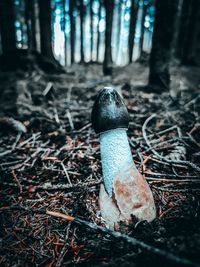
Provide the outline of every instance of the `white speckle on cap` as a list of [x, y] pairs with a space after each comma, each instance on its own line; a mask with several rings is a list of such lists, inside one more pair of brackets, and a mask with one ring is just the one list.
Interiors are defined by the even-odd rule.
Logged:
[[131, 152], [130, 148], [126, 131], [126, 129], [114, 129], [100, 134], [100, 145], [102, 164], [102, 168], [104, 183], [106, 190], [110, 197], [112, 196], [112, 190], [113, 180], [116, 174], [128, 168], [132, 165], [133, 165], [133, 161]]

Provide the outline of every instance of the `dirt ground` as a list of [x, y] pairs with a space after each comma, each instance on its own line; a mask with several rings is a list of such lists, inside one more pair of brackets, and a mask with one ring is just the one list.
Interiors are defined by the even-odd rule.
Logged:
[[[172, 76], [172, 90], [161, 94], [149, 93], [147, 88], [148, 68], [138, 62], [123, 68], [115, 68], [112, 77], [103, 77], [101, 65], [75, 65], [64, 74], [54, 74], [48, 75], [40, 71], [30, 72], [0, 73], [0, 199], [0, 234], [0, 266], [146, 266], [200, 266], [200, 205], [199, 201], [200, 191], [200, 85], [199, 69], [195, 67], [171, 68]], [[102, 180], [99, 143], [99, 139], [91, 127], [90, 119], [91, 109], [97, 93], [102, 87], [110, 85], [122, 93], [131, 116], [128, 134], [134, 161], [140, 171], [146, 178], [153, 192], [157, 210], [157, 217], [151, 224], [145, 221], [137, 222], [133, 217], [133, 223], [128, 226], [121, 224], [120, 232], [143, 242], [151, 247], [162, 249], [166, 254], [162, 255], [154, 250], [149, 251], [139, 246], [130, 244], [121, 238], [116, 238], [88, 227], [47, 215], [46, 210], [57, 211], [86, 220], [100, 226], [105, 226], [100, 214], [98, 203], [99, 186]], [[5, 119], [6, 115], [21, 122]], [[170, 259], [169, 253], [174, 255], [175, 260]]]

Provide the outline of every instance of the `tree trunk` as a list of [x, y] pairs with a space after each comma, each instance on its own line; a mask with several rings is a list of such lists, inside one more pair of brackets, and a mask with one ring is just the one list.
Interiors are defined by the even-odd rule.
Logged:
[[144, 35], [145, 29], [144, 22], [145, 24], [145, 19], [147, 11], [147, 6], [148, 8], [147, 3], [146, 5], [144, 0], [143, 1], [143, 9], [141, 23], [141, 33], [139, 45], [140, 54], [140, 58], [142, 56], [143, 48]]
[[67, 41], [66, 26], [66, 18], [67, 14], [66, 7], [66, 0], [62, 0], [63, 17], [63, 23], [62, 28], [64, 35], [64, 52], [65, 66], [67, 66]]
[[36, 24], [35, 17], [35, 11], [34, 0], [25, 0], [25, 18], [27, 29], [28, 47], [29, 50], [37, 50], [36, 33], [36, 27], [35, 22]]
[[99, 0], [99, 4], [98, 17], [98, 28], [97, 43], [97, 59], [95, 60], [99, 61], [99, 57], [100, 47], [100, 34], [101, 34], [99, 29], [100, 25], [101, 15], [102, 4], [102, 0]]
[[129, 56], [129, 63], [133, 62], [132, 61], [133, 54], [134, 40], [135, 32], [136, 28], [137, 16], [138, 12], [139, 4], [137, 0], [132, 0], [131, 11], [130, 23], [129, 30], [128, 42]]
[[39, 0], [39, 11], [40, 31], [40, 36], [41, 54], [47, 58], [52, 61], [55, 61], [54, 54], [53, 56], [52, 41], [52, 15], [51, 4], [51, 0]]
[[169, 90], [170, 85], [170, 81], [169, 66], [171, 54], [171, 45], [173, 37], [174, 25], [175, 17], [177, 9], [178, 4], [178, 0], [169, 0], [165, 1], [161, 0], [156, 0], [156, 8], [155, 21], [153, 37], [152, 44], [152, 48], [150, 58], [150, 65], [149, 84], [151, 88], [159, 92], [161, 92], [162, 89]]
[[172, 56], [176, 58], [177, 57], [176, 54], [177, 51], [176, 51], [178, 39], [178, 36], [180, 27], [181, 19], [181, 15], [183, 0], [178, 0], [178, 5], [177, 12], [175, 20], [174, 30], [174, 34], [172, 44]]
[[198, 40], [197, 45], [198, 43], [197, 48], [196, 57], [197, 61], [197, 65], [200, 66], [200, 26], [199, 24], [199, 29]]
[[81, 38], [80, 43], [80, 49], [81, 59], [81, 63], [85, 62], [84, 51], [84, 31], [85, 15], [85, 11], [84, 0], [80, 0], [80, 40]]
[[71, 52], [71, 64], [73, 64], [75, 60], [75, 29], [76, 31], [75, 26], [75, 19], [74, 14], [75, 4], [75, 0], [69, 0], [69, 7], [70, 23], [71, 28], [70, 32], [70, 36]]
[[91, 57], [91, 61], [93, 60], [93, 56], [92, 58], [93, 52], [93, 0], [90, 0], [90, 33], [91, 39], [90, 37], [91, 43], [90, 51]]
[[197, 49], [198, 44], [199, 22], [200, 5], [200, 1], [198, 0], [191, 0], [191, 5], [189, 15], [188, 23], [188, 27], [186, 32], [184, 36], [185, 36], [185, 39], [183, 45], [183, 49], [181, 61], [184, 64], [195, 64], [195, 60]]
[[16, 42], [15, 23], [14, 4], [14, 0], [0, 0], [0, 29], [2, 46], [2, 50], [3, 54], [7, 54], [11, 51], [15, 51], [16, 49]]
[[112, 26], [113, 16], [114, 4], [114, 0], [104, 0], [105, 7], [106, 13], [106, 21], [105, 40], [105, 50], [103, 66], [103, 71], [104, 75], [111, 75], [112, 73], [112, 50], [111, 46], [112, 36]]
[[120, 0], [119, 0], [118, 4], [118, 8], [117, 12], [118, 10], [117, 15], [118, 13], [117, 22], [117, 37], [116, 52], [116, 62], [120, 54], [120, 44], [121, 28], [121, 21], [122, 5]]
[[191, 0], [183, 0], [182, 6], [181, 9], [180, 21], [179, 26], [177, 39], [175, 55], [177, 58], [181, 59], [183, 54], [183, 46], [185, 38], [186, 33], [188, 28], [189, 18], [189, 12], [191, 5]]

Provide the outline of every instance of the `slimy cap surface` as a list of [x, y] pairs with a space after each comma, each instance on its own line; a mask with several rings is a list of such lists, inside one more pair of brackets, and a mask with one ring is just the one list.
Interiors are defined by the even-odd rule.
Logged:
[[100, 133], [110, 130], [119, 128], [123, 128], [127, 129], [129, 124], [130, 117], [128, 113], [127, 109], [122, 98], [114, 88], [108, 87], [106, 87], [101, 90], [97, 96], [97, 97], [93, 106], [91, 117], [92, 125], [94, 129], [97, 134]]

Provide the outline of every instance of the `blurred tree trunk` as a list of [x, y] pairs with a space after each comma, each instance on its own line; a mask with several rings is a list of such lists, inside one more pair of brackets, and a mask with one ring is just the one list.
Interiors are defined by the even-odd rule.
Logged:
[[85, 11], [84, 0], [80, 0], [80, 40], [81, 38], [80, 43], [80, 49], [81, 59], [81, 63], [85, 62], [84, 51], [84, 31], [85, 15]]
[[185, 38], [186, 33], [188, 28], [189, 18], [189, 12], [191, 5], [191, 0], [183, 0], [181, 10], [180, 20], [177, 39], [175, 54], [176, 57], [180, 59], [182, 58], [183, 50], [183, 46]]
[[[200, 29], [199, 30], [198, 39], [197, 52], [196, 51], [197, 56], [196, 61], [199, 67], [200, 65]], [[200, 28], [200, 24], [199, 27]]]
[[198, 44], [199, 22], [200, 16], [200, 1], [198, 0], [191, 0], [190, 3], [191, 3], [190, 8], [188, 11], [189, 15], [188, 20], [188, 24], [187, 29], [184, 35], [185, 38], [183, 44], [183, 49], [182, 53], [181, 62], [184, 64], [195, 64], [195, 60]]
[[140, 55], [140, 57], [142, 57], [143, 47], [144, 37], [145, 27], [144, 22], [145, 24], [145, 19], [147, 12], [148, 5], [145, 3], [145, 0], [143, 0], [143, 9], [142, 13], [141, 26], [141, 33], [139, 45]]
[[174, 30], [174, 34], [172, 44], [172, 57], [177, 58], [176, 52], [177, 54], [176, 48], [177, 50], [178, 36], [180, 27], [181, 19], [181, 15], [183, 0], [178, 0], [178, 4], [176, 16], [175, 21]]
[[199, 52], [200, 44], [200, 3], [199, 1], [189, 0], [180, 0], [179, 13], [178, 21], [177, 22], [178, 26], [177, 28], [177, 32], [175, 36], [176, 37], [174, 41], [175, 45], [175, 53], [174, 51], [175, 56], [179, 59], [182, 64], [196, 64], [200, 65], [200, 56]]
[[118, 4], [117, 15], [118, 13], [117, 24], [117, 36], [116, 40], [117, 38], [116, 51], [116, 60], [117, 60], [120, 54], [120, 44], [121, 28], [121, 22], [122, 6], [121, 1], [119, 0]]
[[93, 52], [93, 0], [90, 0], [90, 33], [91, 39], [90, 37], [91, 41], [90, 53], [91, 55], [91, 61], [94, 59], [92, 58]]
[[37, 50], [36, 34], [36, 30], [35, 11], [34, 0], [25, 0], [25, 18], [27, 29], [28, 47], [29, 50]]
[[76, 0], [69, 0], [69, 8], [70, 22], [71, 28], [70, 32], [70, 36], [71, 52], [71, 64], [73, 64], [75, 60], [75, 30], [76, 32], [75, 26], [75, 22], [74, 11], [76, 3]]
[[136, 28], [137, 16], [138, 12], [139, 4], [137, 0], [132, 0], [130, 19], [129, 33], [128, 40], [129, 57], [129, 63], [133, 62], [132, 61], [133, 54], [134, 40], [135, 32]]
[[3, 54], [7, 54], [11, 51], [15, 51], [16, 49], [16, 42], [15, 23], [14, 4], [14, 0], [0, 0], [0, 30], [1, 36], [2, 48]]
[[175, 22], [175, 17], [177, 10], [178, 4], [178, 0], [169, 0], [165, 1], [161, 0], [156, 0], [156, 9], [154, 29], [153, 37], [152, 42], [152, 48], [150, 56], [150, 65], [149, 84], [151, 88], [159, 92], [163, 89], [168, 90], [170, 86], [170, 80], [169, 67], [171, 55], [171, 47]]
[[51, 4], [51, 0], [39, 0], [39, 12], [40, 32], [40, 36], [41, 54], [47, 58], [52, 61], [55, 61], [54, 54], [53, 56], [52, 41], [52, 15]]
[[[18, 48], [18, 44], [21, 49], [24, 49], [24, 44], [26, 47], [25, 40], [24, 35], [25, 35], [23, 19], [22, 19], [19, 17], [17, 17], [18, 14], [22, 14], [23, 11], [24, 13], [24, 1], [22, 0], [18, 0], [18, 5], [14, 5], [15, 19], [17, 19], [18, 20], [17, 27], [15, 25], [15, 31], [18, 30], [20, 30], [20, 40], [16, 40], [17, 42], [17, 46]], [[15, 1], [14, 2], [15, 4]]]
[[66, 0], [62, 0], [63, 16], [63, 25], [62, 29], [64, 34], [64, 54], [65, 62], [65, 66], [67, 66], [67, 40], [66, 25], [66, 18], [67, 14], [66, 7]]
[[106, 20], [105, 39], [105, 50], [103, 66], [103, 71], [104, 75], [111, 75], [112, 73], [112, 50], [111, 46], [112, 36], [112, 28], [113, 16], [114, 4], [114, 0], [104, 0], [105, 7], [106, 13]]
[[100, 33], [101, 35], [100, 31], [100, 27], [101, 15], [102, 4], [102, 0], [99, 0], [99, 4], [98, 17], [98, 27], [97, 42], [97, 59], [95, 60], [99, 61], [100, 44]]

